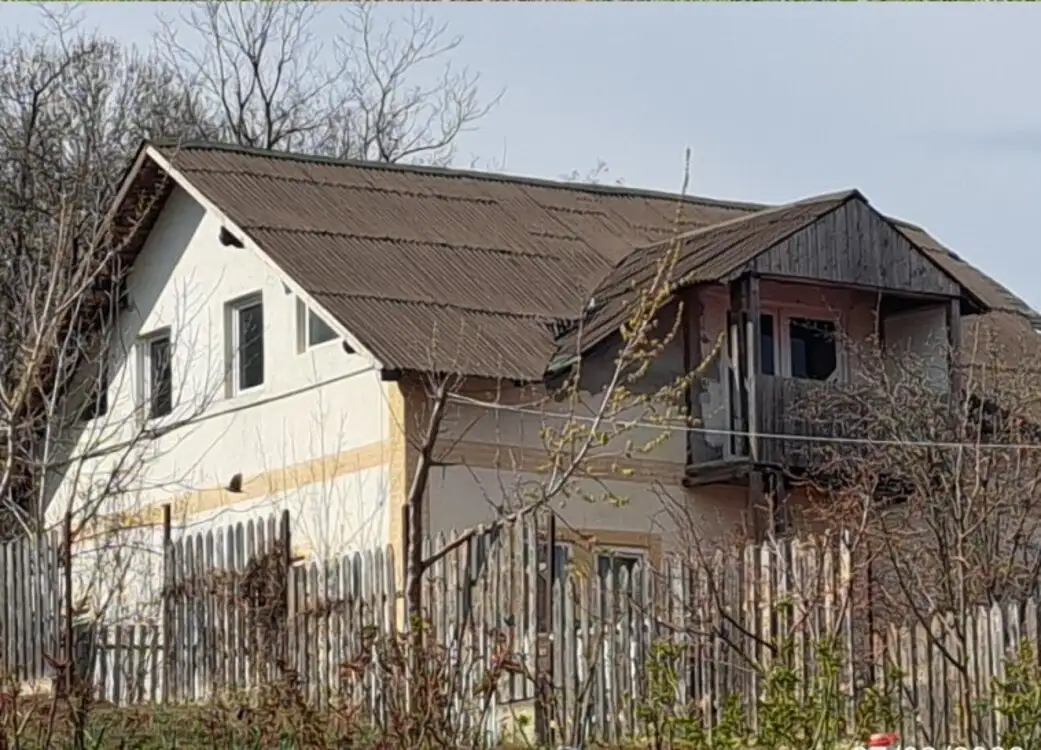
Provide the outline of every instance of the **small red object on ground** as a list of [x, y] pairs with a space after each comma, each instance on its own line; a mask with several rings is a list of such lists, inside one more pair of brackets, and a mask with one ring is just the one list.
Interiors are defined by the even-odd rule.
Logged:
[[872, 748], [881, 748], [891, 750], [895, 750], [895, 746], [899, 740], [899, 735], [890, 733], [892, 734], [872, 734], [867, 745]]

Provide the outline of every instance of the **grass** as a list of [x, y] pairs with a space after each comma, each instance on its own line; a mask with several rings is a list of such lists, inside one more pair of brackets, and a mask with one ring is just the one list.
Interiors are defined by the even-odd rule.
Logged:
[[[203, 706], [150, 706], [118, 707], [97, 704], [90, 709], [84, 733], [84, 750], [249, 750], [298, 750], [343, 747], [348, 737], [354, 737], [362, 748], [369, 744], [361, 733], [353, 731], [343, 718], [328, 712], [299, 711], [294, 707], [267, 707], [263, 710], [216, 704]], [[53, 707], [50, 701], [36, 700], [30, 703], [22, 702], [18, 710], [20, 729], [16, 732], [10, 711], [0, 721], [0, 750], [64, 750], [74, 748], [72, 716], [63, 703]]]

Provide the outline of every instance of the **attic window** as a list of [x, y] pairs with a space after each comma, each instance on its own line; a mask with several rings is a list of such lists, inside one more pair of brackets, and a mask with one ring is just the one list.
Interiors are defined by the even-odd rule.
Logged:
[[325, 320], [308, 307], [302, 299], [298, 298], [296, 307], [297, 325], [297, 352], [301, 353], [339, 338], [339, 336]]

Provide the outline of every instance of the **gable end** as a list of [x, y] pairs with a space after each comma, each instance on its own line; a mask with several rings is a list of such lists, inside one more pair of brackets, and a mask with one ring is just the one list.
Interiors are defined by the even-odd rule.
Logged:
[[856, 196], [755, 258], [748, 269], [766, 276], [794, 278], [902, 292], [958, 297], [962, 294], [960, 285], [943, 271], [889, 222], [861, 198]]

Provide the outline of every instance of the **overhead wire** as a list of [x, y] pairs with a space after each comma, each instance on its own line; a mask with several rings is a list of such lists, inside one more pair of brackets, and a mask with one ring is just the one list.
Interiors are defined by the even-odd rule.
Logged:
[[862, 438], [841, 436], [816, 436], [787, 433], [757, 432], [724, 428], [659, 423], [645, 420], [626, 420], [552, 411], [483, 400], [452, 393], [448, 395], [450, 400], [484, 409], [560, 419], [597, 423], [622, 427], [658, 430], [662, 432], [677, 432], [724, 436], [748, 437], [817, 443], [861, 445], [888, 447], [988, 450], [1041, 450], [1041, 443], [994, 443]]

